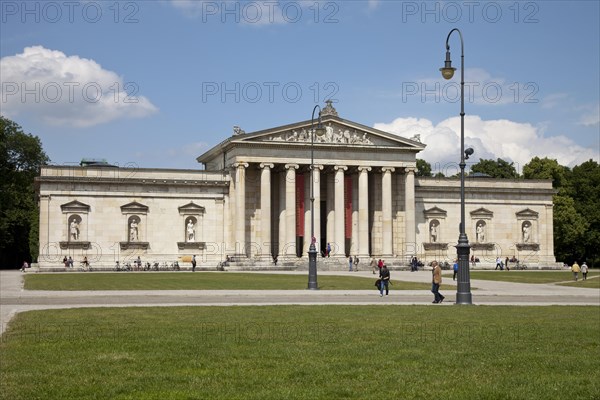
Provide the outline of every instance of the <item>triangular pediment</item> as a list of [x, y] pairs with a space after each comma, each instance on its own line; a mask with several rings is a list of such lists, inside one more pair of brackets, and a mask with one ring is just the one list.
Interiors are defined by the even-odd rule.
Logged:
[[447, 215], [447, 211], [444, 210], [436, 206], [433, 207], [429, 209], [423, 211], [426, 218], [445, 218]]
[[[356, 123], [331, 116], [322, 121], [325, 132], [322, 136], [315, 136], [314, 141], [315, 146], [325, 145], [340, 146], [393, 147], [420, 151], [426, 146], [421, 143]], [[247, 134], [234, 135], [230, 140], [237, 142], [264, 144], [270, 143], [275, 144], [306, 144], [311, 143], [311, 131], [317, 126], [309, 121], [299, 123]]]
[[149, 208], [149, 207], [140, 203], [134, 201], [134, 202], [129, 203], [122, 206], [121, 205], [121, 209], [122, 213], [127, 213], [144, 214], [148, 212]]
[[63, 213], [82, 213], [82, 212], [86, 213], [90, 211], [90, 206], [76, 200], [73, 200], [73, 201], [63, 204], [60, 206]]
[[192, 202], [188, 203], [188, 204], [181, 206], [178, 208], [180, 215], [197, 215], [202, 214], [205, 212], [205, 208], [196, 204]]
[[516, 213], [517, 218], [521, 218], [528, 219], [538, 218], [539, 213], [536, 212], [528, 208], [526, 209], [525, 209]]
[[472, 218], [492, 218], [493, 216], [493, 212], [487, 209], [482, 207], [475, 210], [470, 213], [470, 214]]

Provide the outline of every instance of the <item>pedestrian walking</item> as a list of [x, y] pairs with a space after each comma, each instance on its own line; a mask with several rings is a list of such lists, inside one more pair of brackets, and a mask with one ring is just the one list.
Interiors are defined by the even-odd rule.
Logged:
[[351, 255], [348, 260], [349, 267], [349, 271], [352, 272], [353, 268], [352, 269], [353, 263], [353, 258]]
[[581, 267], [581, 271], [583, 280], [587, 280], [588, 267], [586, 263], [587, 262], [584, 262]]
[[439, 293], [439, 289], [442, 282], [441, 269], [437, 261], [433, 261], [432, 264], [433, 269], [432, 272], [432, 287], [431, 291], [434, 295], [434, 299], [433, 304], [442, 303], [445, 298], [446, 297]]
[[356, 271], [357, 273], [358, 269], [359, 259], [356, 254], [353, 259], [354, 271]]
[[386, 296], [389, 295], [389, 287], [390, 273], [386, 265], [384, 264], [380, 271], [379, 278], [380, 276], [380, 297], [383, 297], [383, 292], [385, 287]]
[[196, 255], [193, 255], [191, 262], [192, 266], [192, 272], [195, 272], [196, 264]]
[[372, 257], [370, 263], [370, 265], [372, 269], [372, 273], [375, 274], [376, 274], [376, 270], [378, 269], [377, 264], [377, 262], [374, 257]]
[[576, 281], [578, 281], [578, 275], [581, 270], [580, 266], [578, 265], [576, 261], [575, 261], [572, 266], [571, 269], [573, 273], [575, 282]]
[[453, 266], [453, 282], [454, 280], [455, 282], [458, 271], [459, 266], [458, 261], [459, 260], [455, 260]]

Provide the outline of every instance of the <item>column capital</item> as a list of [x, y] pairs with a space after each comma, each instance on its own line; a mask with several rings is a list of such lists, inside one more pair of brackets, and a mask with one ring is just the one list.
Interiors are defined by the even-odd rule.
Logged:
[[297, 164], [285, 164], [285, 169], [298, 169], [299, 167], [299, 165]]
[[323, 170], [324, 168], [325, 167], [321, 164], [313, 164], [312, 167], [312, 169], [317, 170]]
[[260, 163], [260, 167], [261, 169], [270, 168], [270, 169], [274, 168], [274, 164], [272, 163]]
[[249, 167], [249, 163], [243, 162], [235, 162], [237, 163], [233, 163], [232, 166], [234, 168], [247, 168]]
[[348, 168], [347, 166], [337, 165], [336, 165], [333, 167], [335, 171], [342, 170], [342, 171], [346, 171]]
[[405, 169], [404, 169], [407, 174], [414, 174], [416, 171], [416, 167], [405, 167]]
[[372, 170], [372, 167], [366, 166], [358, 166], [357, 168], [359, 172], [368, 172]]
[[395, 172], [395, 167], [391, 167], [386, 166], [382, 167], [381, 168], [381, 172], [385, 173], [390, 172]]

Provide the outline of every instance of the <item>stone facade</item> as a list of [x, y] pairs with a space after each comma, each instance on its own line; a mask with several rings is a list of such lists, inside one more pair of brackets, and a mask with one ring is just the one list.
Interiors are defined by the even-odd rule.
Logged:
[[[94, 266], [109, 268], [118, 260], [124, 262], [140, 257], [145, 262], [185, 261], [196, 255], [200, 265], [215, 265], [229, 256], [240, 265], [270, 268], [306, 266], [312, 230], [318, 251], [325, 254], [328, 242], [332, 250], [329, 258], [318, 257], [321, 267], [342, 268], [348, 255], [356, 255], [366, 263], [369, 257], [383, 258], [391, 265], [403, 265], [414, 255], [426, 262], [434, 259], [451, 261], [455, 258], [460, 214], [459, 179], [419, 178], [415, 176], [417, 154], [426, 147], [419, 141], [403, 138], [340, 118], [329, 103], [322, 114], [323, 136], [311, 135], [317, 122], [307, 121], [251, 133], [236, 127], [232, 136], [197, 158], [204, 170], [182, 170], [119, 168], [106, 165], [72, 167], [44, 166], [37, 181], [40, 203], [40, 268], [57, 267], [65, 255], [78, 260], [87, 256]], [[469, 177], [466, 181], [466, 231], [476, 256], [483, 260], [514, 256], [539, 265], [554, 265], [552, 221], [552, 189], [550, 181], [508, 181]], [[312, 225], [311, 205], [315, 211]]]

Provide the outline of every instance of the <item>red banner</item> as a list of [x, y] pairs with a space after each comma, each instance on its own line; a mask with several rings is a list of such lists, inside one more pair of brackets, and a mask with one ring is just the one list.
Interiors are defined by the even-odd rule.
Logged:
[[305, 217], [305, 185], [304, 174], [297, 174], [296, 177], [296, 236], [305, 236], [304, 232], [305, 228], [305, 223], [304, 225]]
[[345, 234], [345, 238], [348, 239], [352, 237], [352, 177], [347, 175], [344, 178], [344, 212]]

